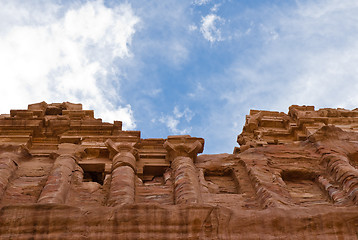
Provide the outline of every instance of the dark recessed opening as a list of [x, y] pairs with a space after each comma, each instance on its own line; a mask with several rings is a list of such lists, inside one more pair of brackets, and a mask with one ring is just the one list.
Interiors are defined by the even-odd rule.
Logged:
[[154, 181], [152, 182], [156, 182], [159, 184], [164, 184], [164, 179], [163, 175], [168, 168], [168, 166], [144, 166], [143, 169], [143, 179], [142, 179], [144, 183]]
[[62, 112], [63, 108], [54, 106], [48, 106], [46, 109], [45, 114], [48, 115], [62, 115]]
[[215, 193], [222, 194], [237, 194], [240, 192], [239, 189], [239, 184], [235, 176], [233, 171], [230, 169], [224, 169], [226, 170], [209, 171], [205, 172], [205, 180], [214, 184], [217, 188]]
[[285, 183], [290, 195], [295, 203], [304, 205], [311, 204], [320, 204], [329, 202], [326, 195], [316, 183], [317, 173], [304, 170], [282, 170], [281, 176]]
[[105, 175], [104, 172], [105, 168], [105, 164], [101, 163], [87, 163], [83, 164], [80, 164], [80, 165], [84, 172], [83, 177], [83, 182], [96, 182], [102, 185], [103, 185]]
[[356, 168], [358, 168], [358, 152], [356, 152], [348, 155], [349, 161], [352, 166]]
[[103, 182], [104, 178], [103, 173], [93, 172], [84, 172], [84, 174], [83, 181], [86, 182], [96, 182], [102, 185], [103, 185]]
[[316, 178], [316, 173], [302, 170], [283, 170], [281, 174], [282, 179], [285, 181], [292, 181], [303, 180], [307, 180], [314, 181]]

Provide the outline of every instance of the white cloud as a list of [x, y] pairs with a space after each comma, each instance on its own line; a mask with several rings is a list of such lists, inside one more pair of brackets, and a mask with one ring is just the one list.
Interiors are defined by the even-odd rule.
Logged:
[[[263, 24], [260, 24], [260, 29], [264, 36], [263, 36], [266, 42], [277, 40], [279, 37], [279, 35], [277, 31], [271, 27], [267, 26]], [[250, 34], [251, 30], [250, 28], [244, 33], [246, 34]]]
[[179, 118], [183, 118], [184, 116], [184, 119], [188, 122], [190, 122], [192, 118], [194, 115], [194, 113], [188, 108], [187, 107], [182, 111], [179, 110], [178, 106], [175, 106], [173, 112], [174, 116], [179, 119]]
[[[136, 48], [134, 52], [137, 53], [134, 71], [130, 73], [133, 76], [137, 72], [140, 79], [148, 77], [146, 76], [139, 76], [142, 73], [139, 71], [142, 67], [145, 68], [150, 64], [143, 59], [149, 56], [153, 59], [151, 61], [159, 62], [164, 61], [166, 66], [170, 68], [173, 67], [177, 69], [180, 69], [190, 56], [190, 48], [192, 44], [192, 39], [188, 39], [189, 27], [192, 21], [190, 12], [192, 7], [191, 1], [162, 1], [160, 5], [155, 1], [131, 1], [136, 12], [141, 18], [140, 24], [138, 24], [138, 29], [140, 30], [139, 37], [135, 39]], [[131, 77], [133, 81], [135, 77]]]
[[199, 6], [208, 4], [211, 0], [194, 0], [193, 4], [195, 5], [199, 5]]
[[[358, 85], [358, 25], [358, 2], [348, 0], [332, 1], [319, 0], [315, 1], [299, 1], [298, 5], [272, 8], [266, 8], [262, 11], [257, 11], [257, 16], [251, 14], [242, 16], [255, 24], [250, 24], [250, 34], [237, 40], [244, 44], [250, 41], [250, 48], [242, 49], [238, 47], [232, 57], [236, 59], [232, 64], [226, 67], [225, 71], [212, 75], [206, 86], [216, 86], [209, 89], [206, 99], [210, 104], [213, 95], [218, 103], [208, 106], [208, 122], [201, 128], [202, 136], [206, 138], [206, 145], [213, 152], [224, 151], [228, 152], [233, 149], [236, 137], [242, 130], [246, 115], [252, 109], [274, 110], [287, 112], [291, 104], [314, 105], [318, 108], [329, 107], [343, 107], [351, 110], [358, 106], [358, 97], [357, 93]], [[262, 22], [264, 28], [260, 27]]]
[[162, 93], [162, 89], [158, 88], [155, 89], [145, 90], [144, 89], [143, 94], [147, 95], [151, 97], [156, 97], [160, 94]]
[[205, 97], [203, 98], [207, 97], [206, 92], [206, 88], [204, 88], [202, 84], [200, 83], [202, 82], [197, 82], [196, 81], [195, 86], [192, 91], [188, 93], [188, 97], [195, 99], [199, 99]]
[[191, 26], [190, 24], [188, 28], [190, 32], [196, 31], [198, 27], [196, 25], [191, 24]]
[[214, 4], [214, 5], [210, 10], [210, 11], [215, 12], [217, 12], [218, 11], [220, 6], [222, 5], [220, 4]]
[[[102, 0], [88, 2], [82, 5], [62, 6], [48, 3], [44, 4], [24, 5], [16, 1], [9, 3], [4, 1], [7, 10], [0, 10], [1, 25], [7, 25], [6, 30], [0, 32], [0, 76], [2, 87], [0, 91], [0, 112], [8, 112], [10, 108], [25, 108], [27, 104], [40, 101], [55, 102], [70, 101], [83, 103], [85, 108], [95, 110], [96, 116], [102, 118], [107, 121], [122, 120], [125, 128], [135, 128], [135, 122], [130, 105], [118, 104], [122, 101], [113, 86], [121, 83], [112, 66], [116, 59], [131, 58], [130, 45], [132, 36], [135, 32], [135, 26], [139, 20], [133, 13], [130, 5], [122, 4], [111, 9], [106, 7]], [[47, 20], [41, 22], [42, 17]], [[32, 14], [36, 12], [36, 17]]]
[[346, 11], [352, 10], [357, 8], [358, 6], [358, 2], [354, 1], [344, 0], [333, 0], [327, 1], [320, 0], [312, 2], [300, 1], [295, 2], [298, 4], [298, 12], [301, 16], [310, 18], [314, 19], [318, 19], [324, 17], [335, 15], [338, 13], [342, 14]]
[[172, 41], [170, 45], [168, 47], [168, 51], [172, 53], [172, 54], [170, 57], [171, 62], [174, 63], [175, 66], [179, 66], [185, 62], [188, 58], [189, 54], [189, 52], [185, 45], [182, 43], [178, 41]]
[[[346, 0], [339, 1], [333, 0], [331, 1], [301, 1], [297, 9], [271, 22], [273, 29], [279, 29], [279, 36], [274, 43], [266, 45], [266, 49], [258, 59], [258, 65], [253, 69], [259, 74], [258, 78], [266, 78], [260, 86], [278, 92], [281, 97], [270, 103], [286, 109], [290, 104], [302, 104], [315, 105], [319, 107], [340, 107], [355, 108], [358, 102], [358, 98], [355, 92], [358, 86], [358, 71], [357, 67], [358, 61], [358, 45], [356, 41], [358, 37], [358, 29], [357, 25], [358, 17], [358, 2]], [[277, 86], [276, 91], [268, 86]], [[276, 65], [276, 70], [271, 68]]]
[[202, 24], [200, 28], [201, 33], [202, 33], [204, 38], [210, 42], [212, 43], [218, 41], [222, 41], [221, 32], [219, 28], [216, 25], [223, 22], [223, 19], [218, 16], [214, 14], [208, 14], [207, 16], [203, 17], [202, 18], [201, 22]]
[[175, 106], [173, 110], [173, 114], [171, 115], [166, 115], [159, 118], [159, 122], [160, 122], [166, 125], [166, 127], [170, 130], [172, 134], [190, 134], [191, 130], [191, 127], [187, 127], [182, 129], [179, 129], [179, 125], [183, 122], [181, 121], [184, 120], [184, 122], [189, 123], [192, 119], [194, 115], [194, 113], [188, 108], [186, 108], [182, 111], [180, 111], [179, 107]]

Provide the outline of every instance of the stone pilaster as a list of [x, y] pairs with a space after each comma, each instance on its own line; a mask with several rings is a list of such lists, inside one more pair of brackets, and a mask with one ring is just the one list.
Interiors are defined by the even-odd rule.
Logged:
[[168, 158], [171, 163], [171, 167], [173, 171], [175, 204], [192, 203], [202, 203], [198, 173], [194, 163], [196, 159], [197, 154], [203, 152], [204, 140], [200, 138], [194, 138], [187, 135], [183, 136], [169, 136], [167, 140], [164, 144], [165, 149], [168, 151]]
[[45, 185], [38, 200], [38, 203], [51, 203], [64, 204], [66, 201], [67, 195], [70, 188], [72, 174], [75, 169], [77, 163], [75, 156], [68, 154], [63, 154], [58, 156], [55, 161], [52, 169]]
[[26, 147], [22, 146], [8, 146], [4, 145], [6, 146], [0, 146], [0, 198], [1, 200], [3, 196], [7, 187], [10, 178], [18, 168], [18, 164], [21, 160], [23, 158], [29, 157], [28, 149]]
[[2, 153], [1, 155], [0, 153], [0, 199], [2, 198], [6, 189], [10, 178], [16, 170], [17, 168], [17, 163], [13, 160], [12, 156], [6, 153]]
[[38, 203], [48, 203], [65, 204], [69, 190], [70, 190], [73, 173], [78, 165], [77, 164], [77, 159], [83, 152], [84, 149], [79, 145], [66, 143], [63, 143], [58, 146], [58, 150], [54, 153], [57, 157], [54, 163], [51, 171], [43, 189], [38, 200]]
[[6, 153], [2, 153], [1, 155], [0, 153], [0, 199], [1, 199], [5, 191], [10, 178], [17, 168], [17, 164], [16, 163], [12, 158], [12, 156], [10, 156]]
[[[325, 166], [327, 170], [331, 175], [340, 185], [343, 190], [352, 201], [356, 204], [358, 204], [358, 170], [349, 163], [349, 160], [346, 155], [334, 153], [329, 153], [324, 155], [323, 155], [321, 159], [321, 163]], [[335, 200], [333, 194], [332, 196], [333, 200]]]
[[126, 204], [133, 204], [135, 201], [135, 187], [136, 165], [136, 161], [138, 157], [137, 151], [134, 147], [134, 143], [115, 143], [109, 139], [105, 142], [112, 155], [114, 155], [113, 159], [112, 168], [112, 177], [109, 195], [107, 206], [116, 206]]

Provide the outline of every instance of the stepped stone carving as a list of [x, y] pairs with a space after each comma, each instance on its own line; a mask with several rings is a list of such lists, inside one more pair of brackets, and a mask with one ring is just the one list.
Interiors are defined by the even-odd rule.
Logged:
[[29, 105], [27, 110], [11, 110], [9, 114], [0, 114], [0, 239], [187, 239], [357, 239], [358, 217], [358, 110], [332, 109], [315, 110], [312, 106], [291, 106], [288, 113], [252, 110], [238, 139], [239, 146], [232, 153], [203, 155], [204, 139], [187, 135], [169, 136], [165, 139], [154, 138], [142, 139], [140, 131], [124, 131], [120, 121], [107, 123], [95, 118], [92, 110], [82, 110], [82, 104], [41, 102]]
[[351, 111], [342, 108], [334, 109], [326, 108], [315, 111], [314, 106], [302, 106], [292, 105], [289, 109], [288, 114], [280, 112], [265, 111], [255, 110], [251, 110], [249, 115], [246, 116], [246, 122], [242, 133], [237, 137], [237, 142], [242, 146], [234, 151], [244, 151], [251, 147], [272, 144], [278, 144], [291, 143], [297, 141], [301, 141], [305, 140], [323, 126], [330, 125], [338, 126], [342, 129], [349, 132], [358, 132], [358, 108]]

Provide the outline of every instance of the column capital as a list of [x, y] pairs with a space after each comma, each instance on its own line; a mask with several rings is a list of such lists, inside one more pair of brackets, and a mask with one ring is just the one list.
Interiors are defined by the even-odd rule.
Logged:
[[127, 152], [131, 153], [138, 161], [139, 156], [138, 151], [136, 148], [137, 143], [135, 142], [114, 142], [110, 139], [107, 139], [105, 142], [106, 147], [107, 147], [110, 152], [110, 158], [113, 159], [113, 157], [119, 153]]
[[167, 150], [169, 159], [171, 161], [180, 156], [193, 158], [191, 159], [195, 160], [196, 159], [196, 155], [203, 152], [204, 144], [204, 139], [202, 138], [191, 137], [190, 135], [180, 135], [176, 136], [168, 136], [168, 137], [163, 146]]

